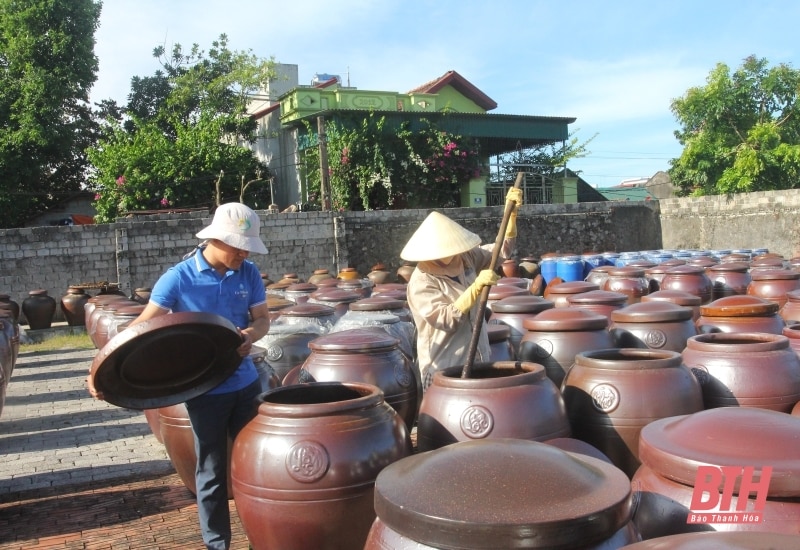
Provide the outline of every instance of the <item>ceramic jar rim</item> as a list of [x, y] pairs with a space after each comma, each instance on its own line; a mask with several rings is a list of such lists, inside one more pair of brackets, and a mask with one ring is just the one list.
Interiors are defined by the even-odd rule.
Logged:
[[[369, 408], [385, 403], [383, 392], [377, 386], [362, 382], [311, 382], [273, 388], [259, 395], [257, 399], [259, 403], [258, 413], [268, 417], [301, 418], [330, 416], [353, 410]], [[328, 394], [329, 398], [314, 401], [310, 398], [320, 394], [324, 395]], [[336, 397], [338, 394], [339, 399], [331, 399], [330, 396]]]
[[485, 389], [493, 389], [518, 386], [524, 384], [531, 384], [545, 378], [545, 367], [539, 364], [525, 361], [500, 361], [491, 363], [475, 363], [470, 371], [473, 375], [478, 371], [495, 371], [502, 376], [462, 378], [463, 366], [454, 366], [434, 372], [432, 384], [441, 387], [470, 390]]
[[595, 369], [620, 370], [637, 370], [656, 369], [672, 367], [680, 367], [683, 363], [682, 354], [669, 350], [659, 350], [639, 348], [607, 348], [609, 349], [590, 350], [578, 353], [575, 357], [575, 365]]
[[686, 349], [715, 353], [736, 354], [751, 352], [762, 353], [767, 351], [782, 350], [790, 347], [788, 337], [781, 334], [776, 334], [757, 332], [744, 332], [734, 333], [718, 332], [700, 334], [692, 336], [687, 339]]

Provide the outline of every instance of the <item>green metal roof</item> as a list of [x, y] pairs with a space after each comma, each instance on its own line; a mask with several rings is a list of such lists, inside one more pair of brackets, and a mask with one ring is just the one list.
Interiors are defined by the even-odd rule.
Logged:
[[[372, 111], [372, 115], [383, 116], [389, 126], [399, 127], [403, 122], [408, 121], [412, 130], [424, 127], [424, 119], [434, 123], [441, 129], [456, 134], [473, 137], [480, 141], [482, 152], [490, 156], [511, 152], [521, 149], [567, 140], [569, 135], [568, 124], [575, 122], [575, 117], [555, 117], [537, 116], [441, 112]], [[315, 119], [319, 116], [342, 123], [369, 115], [371, 111], [341, 110], [318, 111], [305, 119]], [[301, 118], [287, 125], [302, 127]]]

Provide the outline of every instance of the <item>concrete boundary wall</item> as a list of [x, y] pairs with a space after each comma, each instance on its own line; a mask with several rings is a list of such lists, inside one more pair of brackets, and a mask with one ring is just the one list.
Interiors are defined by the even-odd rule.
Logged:
[[[547, 252], [573, 253], [671, 248], [706, 249], [765, 247], [788, 258], [800, 254], [800, 231], [794, 221], [800, 209], [800, 190], [718, 197], [636, 202], [583, 203], [560, 205], [524, 205], [520, 210], [516, 257], [537, 256]], [[71, 284], [117, 282], [127, 295], [137, 287], [151, 287], [161, 274], [199, 243], [194, 234], [211, 221], [208, 211], [123, 218], [110, 224], [40, 227], [0, 230], [0, 290], [20, 304], [30, 290], [44, 288], [58, 301]], [[270, 254], [251, 258], [273, 281], [292, 271], [306, 279], [315, 269], [326, 268], [333, 273], [349, 265], [365, 275], [375, 263], [382, 262], [393, 272], [401, 265], [400, 250], [431, 210], [356, 212], [306, 212], [283, 214], [259, 213]], [[494, 243], [504, 208], [500, 207], [447, 209], [441, 211], [481, 237], [484, 243]], [[59, 309], [56, 320], [64, 319]]]
[[660, 223], [664, 248], [691, 249], [767, 248], [788, 258], [800, 255], [800, 226], [797, 222], [800, 211], [800, 188], [782, 191], [750, 193], [730, 196], [714, 196], [660, 200]]

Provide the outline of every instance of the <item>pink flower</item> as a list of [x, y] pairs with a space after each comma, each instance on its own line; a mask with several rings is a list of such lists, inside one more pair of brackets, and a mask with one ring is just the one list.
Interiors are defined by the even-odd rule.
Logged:
[[100, 194], [95, 194], [94, 199], [96, 201], [100, 200], [101, 198]]
[[162, 206], [166, 206], [170, 203], [169, 202], [166, 198], [162, 198], [160, 202], [160, 203]]
[[123, 176], [119, 176], [116, 180], [116, 184], [121, 187], [122, 186], [126, 183], [126, 179], [124, 175]]

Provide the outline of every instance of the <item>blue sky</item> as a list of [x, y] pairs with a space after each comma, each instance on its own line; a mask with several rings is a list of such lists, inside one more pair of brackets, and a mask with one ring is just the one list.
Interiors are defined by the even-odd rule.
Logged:
[[582, 142], [596, 135], [588, 147], [591, 154], [568, 165], [592, 185], [607, 187], [629, 178], [648, 177], [669, 167], [668, 160], [679, 156], [682, 149], [672, 133], [679, 128], [670, 110], [671, 100], [684, 94], [691, 86], [703, 86], [708, 73], [720, 61], [735, 70], [749, 54], [765, 58], [772, 64], [786, 63], [799, 68], [796, 28], [800, 15], [800, 2], [725, 0], [615, 1], [455, 0], [372, 0], [302, 1], [249, 0], [105, 0], [95, 44], [101, 67], [91, 96], [94, 101], [110, 97], [124, 104], [132, 76], [151, 76], [159, 66], [150, 54], [155, 45], [198, 44], [206, 50], [220, 33], [228, 34], [231, 49], [248, 50], [259, 56], [298, 65], [300, 84], [308, 84], [316, 73], [338, 74], [358, 89], [405, 92], [454, 69], [499, 104], [492, 113], [576, 117], [570, 128]]

